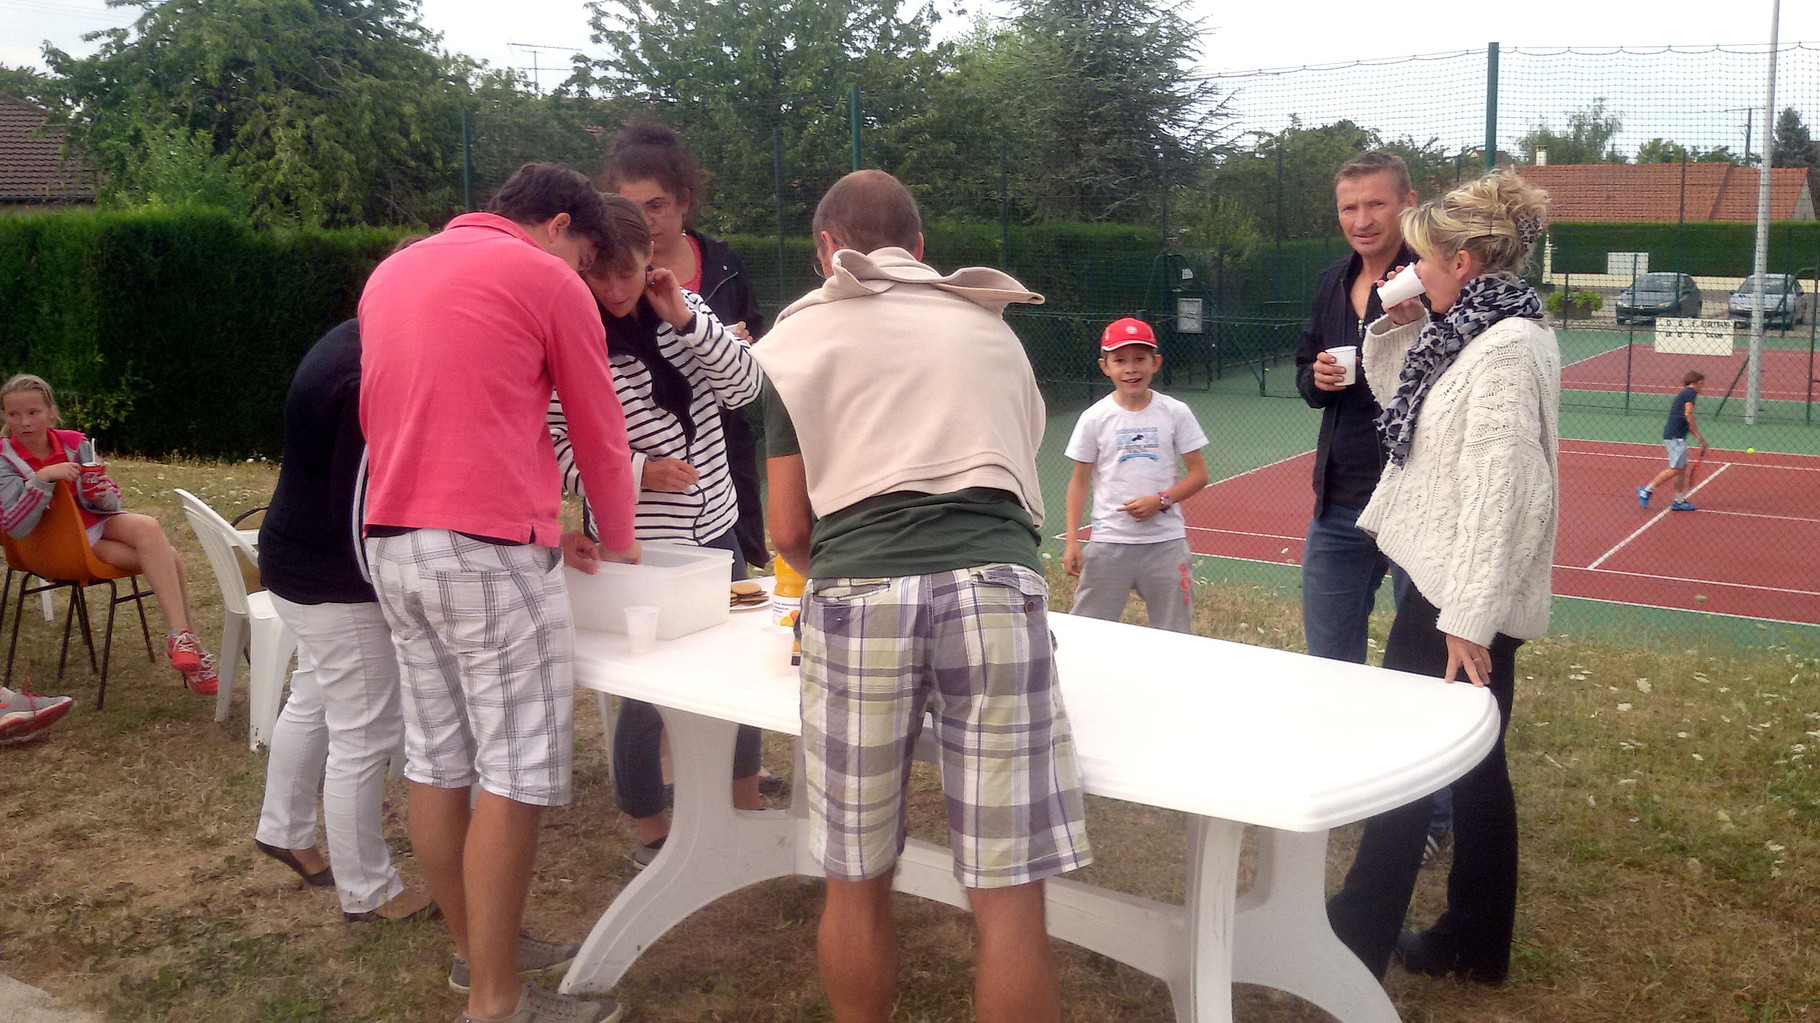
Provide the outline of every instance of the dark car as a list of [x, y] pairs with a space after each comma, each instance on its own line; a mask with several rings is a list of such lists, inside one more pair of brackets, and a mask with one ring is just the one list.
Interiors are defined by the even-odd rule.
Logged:
[[[1790, 274], [1771, 273], [1764, 275], [1763, 301], [1764, 323], [1766, 328], [1778, 327], [1788, 329], [1808, 320], [1807, 298], [1799, 280]], [[1755, 274], [1745, 279], [1738, 290], [1732, 293], [1728, 301], [1728, 317], [1748, 321], [1753, 315], [1753, 302], [1758, 279]]]
[[1682, 273], [1652, 272], [1637, 277], [1630, 286], [1620, 291], [1615, 300], [1616, 320], [1621, 325], [1631, 323], [1652, 323], [1657, 317], [1700, 317], [1703, 301], [1699, 288], [1691, 276]]

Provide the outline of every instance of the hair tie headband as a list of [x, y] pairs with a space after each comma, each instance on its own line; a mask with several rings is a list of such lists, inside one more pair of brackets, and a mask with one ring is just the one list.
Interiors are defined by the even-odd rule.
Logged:
[[1526, 249], [1532, 247], [1541, 234], [1543, 227], [1543, 218], [1535, 214], [1526, 214], [1516, 218], [1515, 224], [1522, 246]]

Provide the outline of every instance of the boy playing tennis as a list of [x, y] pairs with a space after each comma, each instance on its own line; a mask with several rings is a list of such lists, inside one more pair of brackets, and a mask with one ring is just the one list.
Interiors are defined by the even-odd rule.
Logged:
[[1636, 490], [1640, 505], [1647, 510], [1655, 486], [1672, 480], [1676, 496], [1669, 509], [1675, 511], [1693, 511], [1697, 507], [1687, 500], [1688, 483], [1686, 438], [1690, 432], [1700, 442], [1701, 454], [1705, 453], [1708, 445], [1696, 422], [1694, 405], [1698, 394], [1703, 387], [1704, 374], [1697, 370], [1689, 370], [1684, 377], [1684, 386], [1672, 401], [1662, 435], [1667, 453], [1668, 465], [1649, 482]]

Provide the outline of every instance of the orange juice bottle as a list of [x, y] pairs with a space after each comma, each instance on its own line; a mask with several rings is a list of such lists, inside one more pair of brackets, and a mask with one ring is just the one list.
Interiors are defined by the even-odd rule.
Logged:
[[774, 584], [772, 591], [773, 624], [782, 625], [793, 625], [800, 610], [805, 583], [804, 577], [781, 556], [775, 556], [773, 562]]

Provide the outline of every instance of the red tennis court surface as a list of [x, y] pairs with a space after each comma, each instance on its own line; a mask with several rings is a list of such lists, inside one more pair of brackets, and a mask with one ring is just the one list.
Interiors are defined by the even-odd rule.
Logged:
[[[1692, 368], [1706, 374], [1704, 396], [1710, 399], [1726, 393], [1728, 387], [1734, 399], [1741, 399], [1748, 393], [1748, 382], [1738, 375], [1748, 356], [1742, 346], [1730, 356], [1663, 354], [1647, 344], [1636, 344], [1607, 351], [1563, 367], [1560, 381], [1563, 389], [1671, 394], [1679, 392], [1685, 373]], [[1812, 365], [1808, 351], [1764, 348], [1761, 353], [1760, 397], [1764, 400], [1805, 401], [1810, 396], [1809, 372], [1820, 371], [1820, 365]], [[1815, 384], [1814, 393], [1820, 397], [1820, 384]]]
[[[1691, 498], [1698, 512], [1668, 512], [1669, 496], [1661, 489], [1647, 512], [1638, 506], [1634, 491], [1665, 464], [1660, 446], [1565, 440], [1560, 447], [1562, 505], [1552, 584], [1557, 595], [1799, 623], [1820, 623], [1820, 457], [1713, 450], [1703, 462]], [[1216, 483], [1185, 505], [1190, 545], [1196, 553], [1277, 564], [1299, 564], [1305, 530], [1313, 505], [1309, 482], [1314, 452], [1308, 452]]]

